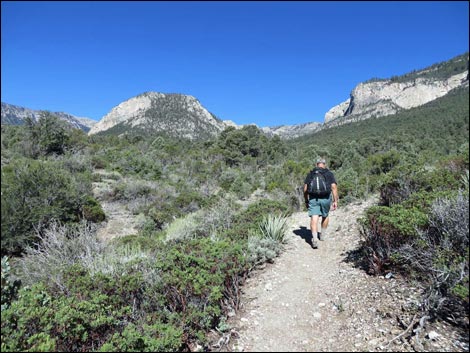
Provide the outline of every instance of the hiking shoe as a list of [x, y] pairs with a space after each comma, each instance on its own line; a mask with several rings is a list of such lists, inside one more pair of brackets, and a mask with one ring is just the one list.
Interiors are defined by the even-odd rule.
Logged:
[[312, 240], [312, 247], [313, 249], [317, 249], [318, 247], [318, 243], [314, 240]]
[[325, 239], [325, 231], [321, 232], [318, 232], [318, 238], [320, 241], [324, 241]]

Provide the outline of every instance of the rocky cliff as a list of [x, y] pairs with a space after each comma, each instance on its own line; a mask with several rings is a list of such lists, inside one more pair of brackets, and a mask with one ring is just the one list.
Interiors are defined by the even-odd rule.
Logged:
[[115, 107], [96, 124], [89, 132], [90, 135], [104, 132], [117, 134], [134, 132], [143, 134], [163, 132], [173, 136], [192, 139], [213, 136], [225, 129], [226, 124], [217, 118], [203, 107], [195, 97], [187, 95], [177, 94], [166, 94], [154, 92], [148, 92], [129, 99], [121, 103]]
[[[348, 122], [361, 120], [373, 117], [392, 115], [400, 111], [420, 106], [445, 95], [455, 88], [468, 84], [468, 56], [462, 55], [442, 64], [438, 64], [423, 70], [386, 80], [378, 79], [358, 84], [350, 94], [350, 98], [330, 109], [325, 115], [323, 128], [342, 124]], [[456, 74], [446, 74], [450, 71]]]

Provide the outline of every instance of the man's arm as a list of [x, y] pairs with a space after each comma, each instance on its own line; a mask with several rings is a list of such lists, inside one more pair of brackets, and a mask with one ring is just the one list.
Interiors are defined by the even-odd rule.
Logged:
[[305, 202], [307, 209], [308, 207], [309, 202], [308, 193], [308, 188], [307, 184], [304, 184], [304, 189], [303, 187], [304, 195]]
[[338, 194], [337, 185], [338, 184], [334, 183], [330, 185], [332, 186], [331, 187], [333, 195], [333, 210], [337, 209], [338, 205], [339, 198]]

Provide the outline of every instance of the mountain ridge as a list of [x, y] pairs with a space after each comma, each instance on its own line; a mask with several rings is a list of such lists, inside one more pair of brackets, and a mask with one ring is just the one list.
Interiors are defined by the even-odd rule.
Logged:
[[[255, 124], [239, 125], [229, 120], [222, 120], [205, 108], [195, 96], [176, 93], [145, 92], [124, 101], [115, 106], [99, 121], [77, 117], [67, 113], [53, 113], [75, 127], [80, 128], [90, 135], [101, 133], [122, 135], [131, 133], [146, 134], [165, 133], [172, 136], [193, 139], [203, 139], [215, 136], [228, 127], [242, 128], [247, 125], [254, 125], [269, 136], [277, 135], [285, 139], [295, 138], [331, 127], [366, 119], [392, 115], [400, 111], [423, 105], [444, 95], [458, 87], [468, 85], [469, 73], [468, 52], [451, 59], [419, 70], [415, 70], [400, 76], [394, 76], [388, 79], [373, 78], [358, 84], [351, 90], [349, 98], [328, 110], [325, 114], [323, 123], [311, 122], [289, 125], [281, 125], [269, 127], [260, 127]], [[12, 105], [2, 102], [2, 124], [21, 124], [27, 115], [37, 119], [40, 112], [27, 108]]]
[[[37, 122], [41, 114], [45, 110], [36, 110], [24, 107], [3, 102], [1, 102], [1, 124], [16, 125], [23, 125], [26, 118], [31, 118]], [[94, 120], [89, 118], [83, 117], [78, 117], [68, 113], [62, 112], [50, 112], [54, 115], [65, 121], [72, 127], [80, 129], [87, 133], [95, 123], [98, 123]]]

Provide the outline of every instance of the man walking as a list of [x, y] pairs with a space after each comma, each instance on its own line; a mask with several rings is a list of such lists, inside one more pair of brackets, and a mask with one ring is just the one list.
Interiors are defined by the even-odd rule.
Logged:
[[[312, 170], [309, 173], [305, 179], [304, 186], [304, 195], [306, 206], [308, 209], [308, 215], [311, 217], [310, 226], [312, 234], [312, 247], [317, 249], [318, 245], [316, 239], [323, 240], [325, 239], [325, 233], [329, 223], [329, 210], [336, 210], [338, 206], [338, 196], [337, 185], [334, 174], [326, 168], [326, 160], [322, 158], [318, 158], [316, 161], [316, 167]], [[318, 231], [318, 222], [321, 217], [321, 232]]]

